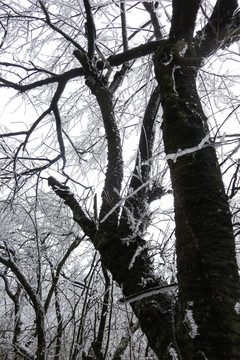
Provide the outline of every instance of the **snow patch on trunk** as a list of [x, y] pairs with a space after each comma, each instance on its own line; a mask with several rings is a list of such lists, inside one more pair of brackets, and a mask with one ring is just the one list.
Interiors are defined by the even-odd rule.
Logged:
[[129, 271], [132, 268], [135, 262], [136, 257], [140, 256], [140, 255], [144, 249], [146, 249], [148, 247], [147, 244], [143, 246], [138, 246], [138, 247], [135, 252], [128, 267]]
[[190, 301], [188, 303], [188, 308], [185, 310], [186, 314], [185, 312], [184, 322], [187, 326], [189, 331], [189, 336], [190, 334], [191, 338], [195, 338], [198, 334], [199, 335], [198, 331], [198, 327], [193, 317], [193, 310], [191, 309], [189, 309], [189, 307], [193, 307], [194, 303]]
[[234, 307], [235, 312], [239, 315], [240, 315], [240, 302], [236, 302], [235, 306]]
[[177, 360], [179, 359], [176, 351], [172, 344], [170, 344], [168, 348], [169, 354], [172, 358], [173, 360]]

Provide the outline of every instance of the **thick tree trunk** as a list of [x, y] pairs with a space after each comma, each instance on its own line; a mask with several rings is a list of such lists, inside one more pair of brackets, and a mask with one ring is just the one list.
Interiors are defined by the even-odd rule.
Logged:
[[240, 297], [239, 279], [235, 255], [235, 247], [228, 201], [225, 192], [214, 146], [208, 139], [208, 130], [205, 118], [196, 89], [196, 69], [185, 66], [180, 66], [174, 58], [166, 62], [166, 55], [174, 54], [175, 43], [157, 51], [154, 59], [156, 75], [160, 88], [163, 111], [163, 122], [162, 127], [165, 149], [169, 163], [174, 194], [176, 229], [176, 237], [177, 259], [179, 290], [179, 315], [177, 321], [177, 339], [183, 360], [192, 359], [230, 360], [240, 359], [240, 316], [237, 310]]

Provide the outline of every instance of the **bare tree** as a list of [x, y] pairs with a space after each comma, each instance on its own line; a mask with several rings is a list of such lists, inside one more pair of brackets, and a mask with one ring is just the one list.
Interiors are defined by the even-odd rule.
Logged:
[[[223, 78], [211, 65], [211, 59], [225, 59], [228, 49], [235, 60], [234, 45], [239, 38], [239, 13], [236, 0], [210, 2], [197, 0], [181, 0], [135, 3], [125, 1], [109, 3], [84, 0], [83, 3], [72, 1], [26, 3], [16, 2], [12, 6], [1, 0], [3, 14], [1, 18], [2, 37], [1, 48], [3, 59], [0, 63], [2, 68], [1, 87], [18, 91], [33, 110], [24, 128], [8, 129], [6, 124], [1, 136], [2, 166], [2, 179], [6, 201], [13, 204], [24, 192], [27, 186], [45, 186], [45, 181], [72, 212], [74, 220], [99, 253], [106, 285], [104, 301], [109, 301], [107, 270], [123, 292], [122, 302], [129, 302], [151, 347], [159, 359], [239, 359], [240, 317], [240, 288], [232, 221], [228, 201], [235, 199], [239, 188], [239, 165], [234, 156], [238, 152], [237, 132], [229, 132], [229, 140], [223, 139], [222, 130], [231, 118], [238, 125], [238, 109], [237, 96], [229, 89], [231, 78]], [[168, 163], [174, 200], [177, 271], [177, 280], [169, 284], [161, 271], [154, 268], [154, 250], [147, 238], [147, 232], [153, 223], [153, 202], [172, 192], [166, 186], [168, 179], [164, 159]], [[10, 248], [6, 243], [0, 261], [13, 272], [30, 297], [36, 313], [38, 338], [38, 359], [46, 359], [44, 331], [44, 308], [40, 293], [40, 283], [35, 292], [19, 271]], [[208, 82], [211, 76], [220, 77], [226, 93], [229, 99], [222, 110]], [[104, 358], [103, 337], [106, 321], [103, 316], [92, 345], [93, 355], [98, 359]], [[58, 325], [57, 347], [61, 344], [62, 324], [56, 285], [59, 275], [56, 269], [51, 273]], [[218, 144], [222, 147], [224, 143], [231, 146], [221, 160], [225, 174], [231, 174], [226, 195], [216, 150]], [[81, 331], [79, 326], [76, 345], [72, 351], [72, 359], [76, 359]], [[234, 222], [237, 227], [239, 210], [235, 203]], [[56, 346], [55, 359], [59, 354]], [[135, 144], [136, 135], [140, 140]], [[38, 272], [42, 265], [39, 261]]]

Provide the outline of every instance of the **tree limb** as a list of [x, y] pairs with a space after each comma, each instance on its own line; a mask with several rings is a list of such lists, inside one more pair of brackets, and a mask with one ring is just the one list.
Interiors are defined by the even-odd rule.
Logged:
[[23, 85], [9, 81], [3, 78], [0, 78], [0, 88], [5, 87], [12, 88], [22, 93], [36, 88], [42, 86], [57, 82], [59, 83], [65, 81], [67, 81], [79, 76], [83, 76], [84, 72], [83, 68], [74, 68], [62, 74], [56, 75], [52, 75], [54, 76], [45, 79], [39, 80], [29, 84]]
[[96, 231], [96, 227], [94, 222], [87, 217], [78, 202], [75, 198], [73, 194], [70, 190], [69, 187], [56, 180], [54, 177], [50, 176], [48, 179], [48, 185], [53, 189], [56, 194], [57, 195], [64, 200], [65, 204], [69, 206], [73, 213], [73, 219], [78, 223], [88, 237], [94, 238], [95, 233]]
[[56, 91], [51, 102], [50, 109], [52, 109], [53, 112], [55, 117], [56, 123], [56, 128], [58, 141], [60, 149], [60, 151], [63, 162], [62, 170], [63, 170], [66, 164], [65, 147], [62, 134], [62, 127], [60, 113], [58, 107], [58, 102], [65, 88], [66, 84], [66, 82], [64, 81], [59, 83]]
[[161, 29], [159, 25], [158, 17], [157, 16], [156, 11], [154, 11], [158, 5], [158, 3], [153, 1], [154, 2], [143, 2], [143, 4], [145, 8], [149, 13], [151, 20], [152, 26], [153, 24], [154, 33], [156, 40], [160, 40], [162, 38], [162, 34]]
[[120, 3], [121, 19], [122, 37], [123, 49], [124, 51], [128, 50], [128, 43], [127, 30], [126, 13], [125, 5], [125, 1], [121, 1]]
[[160, 40], [157, 41], [153, 41], [128, 50], [116, 55], [111, 55], [107, 60], [111, 66], [118, 66], [124, 63], [125, 62], [144, 56], [148, 55], [154, 52], [157, 48], [159, 46], [165, 42], [166, 41]]
[[85, 50], [73, 39], [67, 34], [56, 26], [51, 22], [49, 14], [45, 6], [41, 0], [39, 0], [39, 3], [43, 12], [44, 12], [46, 18], [46, 22], [50, 27], [51, 28], [57, 32], [61, 35], [68, 41], [74, 45], [77, 49], [84, 53], [85, 53]]
[[83, 0], [85, 9], [86, 11], [87, 21], [86, 26], [87, 30], [88, 46], [88, 57], [90, 61], [92, 61], [94, 56], [95, 49], [96, 31], [94, 22], [92, 14], [91, 6], [89, 0]]
[[128, 217], [127, 213], [130, 211], [136, 220], [141, 220], [142, 226], [144, 223], [143, 214], [146, 209], [146, 205], [145, 205], [148, 200], [149, 186], [149, 177], [151, 168], [152, 148], [153, 150], [154, 138], [155, 120], [158, 113], [160, 102], [160, 96], [159, 87], [157, 86], [152, 93], [147, 106], [144, 116], [141, 131], [136, 162], [135, 166], [129, 187], [130, 191], [129, 196], [126, 201], [125, 204], [121, 219], [121, 226], [127, 222], [128, 222]]
[[47, 294], [44, 306], [44, 312], [47, 313], [53, 293], [59, 279], [60, 274], [63, 267], [66, 261], [69, 257], [73, 250], [77, 248], [80, 243], [82, 239], [81, 239], [78, 237], [77, 237], [68, 248], [62, 259], [59, 262], [57, 266], [55, 275], [53, 277], [52, 284]]
[[188, 42], [191, 41], [193, 34], [197, 15], [201, 1], [202, 0], [173, 0], [172, 3], [173, 10], [172, 11], [172, 16], [171, 27], [169, 37], [172, 40], [180, 40], [184, 39]]
[[44, 311], [40, 300], [37, 294], [27, 279], [24, 275], [22, 271], [14, 261], [10, 258], [5, 257], [0, 255], [0, 262], [11, 269], [22, 286], [27, 293], [31, 300], [36, 316], [36, 329], [38, 341], [37, 350], [37, 355], [39, 360], [45, 360], [45, 342], [44, 315]]
[[195, 53], [202, 57], [209, 56], [219, 48], [221, 47], [228, 46], [238, 38], [238, 40], [240, 36], [240, 32], [239, 28], [240, 24], [240, 12], [237, 11], [238, 5], [238, 0], [218, 0], [215, 5], [212, 14], [208, 20], [208, 23], [197, 34], [194, 41], [196, 45], [194, 47]]

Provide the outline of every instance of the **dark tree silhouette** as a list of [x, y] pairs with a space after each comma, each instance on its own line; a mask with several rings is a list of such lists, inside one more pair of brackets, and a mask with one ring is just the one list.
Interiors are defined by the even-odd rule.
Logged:
[[[73, 57], [80, 65], [57, 74], [50, 70], [33, 67], [29, 74], [37, 73], [40, 77], [33, 81], [27, 77], [18, 82], [5, 77], [0, 78], [1, 87], [11, 88], [23, 93], [52, 84], [57, 85], [48, 107], [27, 130], [11, 133], [3, 133], [0, 137], [26, 136], [9, 164], [16, 168], [20, 152], [27, 146], [29, 139], [42, 121], [51, 114], [55, 120], [56, 136], [60, 151], [58, 155], [39, 166], [35, 166], [34, 159], [29, 158], [28, 166], [15, 173], [15, 180], [19, 184], [22, 178], [37, 174], [62, 161], [63, 175], [68, 162], [66, 144], [68, 135], [64, 129], [59, 103], [69, 82], [82, 77], [96, 100], [105, 131], [107, 151], [107, 164], [99, 214], [95, 211], [94, 218], [89, 216], [69, 184], [63, 183], [53, 175], [48, 178], [48, 184], [72, 211], [74, 220], [99, 252], [102, 264], [123, 291], [123, 301], [129, 302], [151, 347], [159, 359], [187, 359], [235, 360], [240, 359], [240, 287], [231, 215], [213, 140], [210, 136], [207, 117], [204, 112], [197, 86], [197, 75], [207, 58], [216, 54], [219, 49], [230, 46], [239, 39], [239, 16], [237, 0], [217, 0], [207, 16], [201, 0], [173, 0], [169, 34], [164, 33], [157, 16], [156, 7], [164, 10], [164, 2], [143, 2], [142, 9], [149, 13], [155, 39], [133, 48], [129, 47], [127, 32], [125, 2], [120, 3], [122, 31], [122, 50], [105, 58], [102, 54], [97, 39], [97, 20], [99, 7], [89, 0], [83, 0], [86, 44], [80, 44], [76, 34], [67, 30], [67, 24], [43, 1], [39, 1], [34, 13], [21, 13], [1, 1], [8, 21], [17, 17], [30, 21], [41, 22], [73, 48]], [[153, 164], [152, 159], [156, 128], [160, 126], [156, 121], [159, 108], [163, 109], [161, 127], [165, 152], [170, 172], [173, 192], [176, 230], [177, 282], [169, 285], [153, 271], [152, 255], [143, 234], [149, 223], [148, 203], [163, 196], [164, 190], [161, 186], [152, 187], [151, 171]], [[121, 134], [115, 111], [117, 99], [115, 93], [131, 70], [133, 60], [153, 54], [156, 83], [144, 112], [135, 163], [128, 185], [128, 192], [122, 197], [124, 170]], [[0, 260], [5, 265], [11, 268], [23, 288], [26, 284], [12, 260], [6, 253]], [[29, 286], [28, 293], [36, 304], [36, 310], [39, 322], [42, 308]], [[45, 342], [41, 341], [38, 351], [38, 360], [45, 359], [44, 350]], [[103, 358], [97, 341], [94, 345], [97, 360]], [[202, 16], [204, 25], [196, 30], [197, 16]], [[3, 67], [17, 68], [18, 64], [1, 63]], [[8, 30], [4, 23], [5, 29], [5, 38]], [[138, 226], [134, 228], [132, 218]]]

